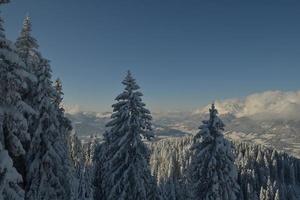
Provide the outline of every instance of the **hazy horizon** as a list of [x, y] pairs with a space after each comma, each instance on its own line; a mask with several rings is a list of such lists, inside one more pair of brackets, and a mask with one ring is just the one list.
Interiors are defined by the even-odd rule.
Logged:
[[[176, 109], [159, 109], [146, 105], [151, 110], [152, 114], [156, 115], [166, 116], [170, 114], [200, 114], [207, 113], [209, 109], [211, 103], [215, 103], [216, 107], [220, 114], [224, 114], [228, 113], [236, 115], [241, 117], [244, 116], [252, 117], [253, 116], [260, 118], [269, 119], [273, 119], [282, 118], [287, 119], [298, 120], [300, 116], [300, 90], [292, 91], [270, 90], [266, 91], [254, 93], [241, 97], [235, 97], [224, 99], [216, 99], [210, 102], [207, 102], [201, 105], [200, 104], [192, 109], [184, 109], [180, 108]], [[106, 110], [89, 110], [77, 104], [69, 105], [71, 104], [65, 104], [64, 106], [66, 113], [72, 114], [83, 113], [88, 112], [86, 113], [104, 114], [112, 112], [112, 107], [108, 106]]]

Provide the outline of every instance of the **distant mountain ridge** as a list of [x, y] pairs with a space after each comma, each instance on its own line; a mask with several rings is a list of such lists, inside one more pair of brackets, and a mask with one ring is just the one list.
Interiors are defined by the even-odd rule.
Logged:
[[[222, 119], [226, 125], [226, 137], [236, 140], [249, 141], [274, 147], [279, 150], [284, 150], [300, 158], [300, 91], [293, 92], [273, 91], [253, 94], [241, 99], [232, 99], [220, 101], [214, 101]], [[158, 137], [181, 136], [188, 134], [192, 134], [197, 132], [202, 120], [206, 119], [209, 105], [197, 109], [195, 112], [183, 112], [153, 113], [153, 119], [155, 131]], [[74, 124], [75, 130], [83, 139], [91, 134], [95, 134], [100, 137], [105, 131], [105, 124], [110, 118], [110, 112], [101, 113], [91, 112], [83, 112], [79, 111], [75, 113], [67, 114]]]

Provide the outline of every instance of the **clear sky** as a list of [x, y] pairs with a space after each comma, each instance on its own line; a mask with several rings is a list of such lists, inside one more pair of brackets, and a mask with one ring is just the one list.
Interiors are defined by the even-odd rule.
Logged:
[[192, 109], [217, 99], [222, 99], [234, 97], [241, 97], [254, 92], [269, 90], [298, 90], [300, 85], [300, 0], [219, 0], [80, 0], [11, 0], [12, 2], [2, 8], [7, 37], [14, 41], [20, 31], [23, 19], [27, 12], [31, 16], [33, 25], [33, 34], [39, 42], [41, 51], [45, 57], [51, 60], [54, 77], [59, 76], [63, 82], [66, 104], [79, 104], [85, 110], [108, 111], [116, 95], [122, 91], [121, 82], [127, 69], [130, 69], [144, 92], [146, 104], [152, 109], [175, 110]]

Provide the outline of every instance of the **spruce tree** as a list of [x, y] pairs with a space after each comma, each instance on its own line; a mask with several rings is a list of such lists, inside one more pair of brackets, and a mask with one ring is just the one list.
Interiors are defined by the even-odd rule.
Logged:
[[15, 44], [17, 49], [18, 54], [28, 67], [29, 68], [32, 70], [32, 64], [33, 64], [37, 61], [33, 59], [36, 57], [35, 56], [38, 52], [37, 50], [39, 46], [38, 45], [36, 40], [31, 34], [32, 29], [31, 20], [29, 16], [26, 16], [23, 22], [23, 26], [19, 37], [17, 39]]
[[275, 195], [274, 200], [280, 200], [280, 196], [279, 189], [277, 189]]
[[[67, 142], [71, 134], [72, 126], [71, 122], [65, 115], [65, 111], [62, 104], [64, 94], [62, 90], [62, 84], [60, 79], [59, 78], [55, 80], [55, 82], [54, 86], [55, 90], [53, 99], [54, 105], [57, 111], [57, 117], [59, 121], [60, 132], [63, 140]], [[69, 150], [66, 145], [64, 151], [69, 151]]]
[[68, 138], [72, 128], [69, 120], [64, 115], [64, 110], [61, 105], [62, 99], [62, 88], [60, 82], [57, 82], [58, 85], [53, 86], [51, 79], [51, 71], [49, 61], [43, 58], [38, 51], [38, 47], [37, 40], [31, 36], [32, 28], [30, 18], [27, 16], [24, 21], [21, 33], [16, 42], [16, 51], [26, 67], [27, 71], [32, 73], [37, 80], [34, 82], [25, 81], [28, 86], [28, 90], [22, 94], [22, 99], [34, 109], [35, 113], [26, 115], [28, 123], [31, 140], [30, 146], [26, 158], [27, 162], [26, 171], [26, 182], [25, 187], [26, 193], [25, 195], [27, 200], [46, 199], [71, 199], [74, 192], [71, 183], [73, 179], [75, 172], [71, 162], [68, 145]]
[[209, 110], [209, 121], [203, 121], [203, 125], [200, 126], [200, 131], [194, 136], [194, 143], [191, 148], [193, 154], [191, 164], [189, 171], [189, 176], [192, 193], [192, 199], [209, 200], [234, 200], [239, 198], [239, 187], [237, 183], [237, 170], [234, 164], [234, 157], [231, 143], [225, 139], [222, 133], [224, 129], [224, 125], [220, 118], [217, 115], [218, 113], [213, 103], [212, 106]]
[[70, 175], [69, 155], [67, 150], [68, 146], [64, 133], [61, 132], [58, 109], [56, 104], [53, 101], [57, 93], [52, 85], [49, 61], [41, 57], [36, 72], [38, 82], [38, 86], [39, 90], [36, 97], [38, 101], [38, 109], [39, 113], [37, 125], [32, 141], [28, 159], [29, 166], [28, 169], [26, 189], [26, 200], [32, 200], [41, 199], [48, 200], [71, 199], [71, 194]]
[[[39, 67], [41, 55], [38, 49], [39, 46], [36, 39], [31, 35], [32, 30], [32, 26], [30, 17], [26, 16], [23, 22], [23, 26], [20, 34], [15, 43], [17, 53], [22, 60], [26, 66], [26, 70], [35, 76], [35, 78], [39, 76]], [[37, 127], [39, 108], [39, 101], [38, 97], [41, 89], [38, 82], [30, 82], [27, 80], [26, 82], [28, 86], [27, 91], [23, 93], [22, 97], [25, 102], [32, 107], [35, 113], [27, 116], [28, 126], [29, 132], [32, 137]]]
[[106, 144], [104, 143], [103, 142], [100, 146], [99, 144], [95, 150], [94, 159], [95, 168], [94, 169], [94, 178], [93, 182], [92, 182], [95, 189], [94, 188], [94, 193], [93, 195], [94, 199], [100, 200], [104, 200], [105, 198], [105, 194], [106, 184], [104, 179], [105, 177], [105, 161], [106, 161], [105, 157], [104, 152], [106, 148]]
[[55, 81], [54, 87], [56, 92], [56, 95], [54, 97], [54, 102], [59, 109], [61, 109], [62, 112], [64, 112], [62, 105], [63, 97], [64, 94], [62, 90], [62, 83], [60, 79], [58, 77]]
[[140, 87], [139, 87], [129, 71], [122, 84], [125, 85], [125, 90], [119, 95], [116, 98], [117, 103], [112, 105], [113, 109], [112, 120], [107, 125], [110, 129], [105, 135], [105, 143], [106, 149], [104, 150], [105, 164], [104, 168], [105, 174], [104, 180], [105, 186], [105, 197], [102, 199], [111, 200], [130, 200], [134, 199], [145, 200], [151, 200], [156, 198], [156, 190], [154, 178], [151, 175], [149, 164], [149, 152], [142, 140], [144, 138], [150, 140], [153, 136], [151, 126], [151, 118], [150, 111], [145, 108], [145, 104], [141, 101], [142, 93], [138, 91]]
[[[3, 23], [3, 20], [0, 16], [0, 200], [20, 200], [24, 199], [24, 190], [22, 189], [23, 179], [20, 173], [24, 167], [24, 159], [27, 145], [30, 139], [27, 129], [27, 122], [24, 115], [28, 114], [31, 110], [22, 99], [22, 91], [26, 89], [27, 85], [23, 83], [26, 78], [30, 77], [28, 73], [26, 73], [24, 64], [15, 52], [15, 47], [10, 41], [6, 39]], [[8, 0], [4, 1], [0, 1], [0, 5], [10, 2]]]
[[70, 189], [70, 198], [73, 199], [80, 199], [82, 198], [78, 198], [77, 192], [78, 186], [77, 188], [78, 179], [76, 175], [76, 169], [73, 162], [72, 161], [72, 155], [70, 151], [69, 145], [69, 141], [71, 136], [72, 126], [71, 122], [65, 115], [65, 111], [63, 105], [63, 95], [64, 95], [61, 81], [58, 77], [55, 81], [54, 86], [55, 91], [54, 94], [52, 101], [54, 103], [54, 107], [56, 111], [56, 116], [59, 123], [59, 137], [58, 139], [65, 145], [59, 147], [59, 149], [57, 149], [61, 155], [66, 156], [66, 159], [64, 164], [65, 166], [66, 172], [65, 177], [67, 177], [69, 184], [68, 182]]
[[5, 37], [2, 18], [0, 20], [0, 117], [0, 128], [1, 126], [0, 135], [0, 139], [4, 148], [7, 150], [14, 163], [14, 166], [18, 172], [22, 174], [23, 178], [25, 177], [26, 161], [26, 153], [29, 147], [31, 137], [28, 131], [28, 121], [26, 117], [35, 113], [31, 106], [24, 101], [23, 96], [29, 89], [29, 84], [34, 82], [36, 79], [32, 74], [28, 72], [25, 63], [20, 58], [16, 52], [15, 46], [9, 41]]
[[92, 199], [93, 194], [91, 186], [91, 181], [90, 183], [87, 177], [87, 176], [89, 168], [86, 168], [85, 162], [86, 164], [86, 162], [84, 154], [84, 150], [80, 140], [79, 139], [75, 133], [72, 133], [70, 137], [70, 147], [71, 159], [75, 168], [75, 178], [77, 179], [74, 186], [75, 192], [74, 191], [75, 197], [74, 199], [83, 200], [87, 200]]
[[10, 157], [7, 151], [3, 147], [1, 141], [0, 144], [0, 200], [24, 200], [24, 190], [19, 186], [22, 182], [22, 178], [21, 176], [16, 170], [13, 166], [13, 162]]
[[268, 200], [267, 197], [266, 190], [262, 187], [261, 187], [259, 196], [259, 200]]

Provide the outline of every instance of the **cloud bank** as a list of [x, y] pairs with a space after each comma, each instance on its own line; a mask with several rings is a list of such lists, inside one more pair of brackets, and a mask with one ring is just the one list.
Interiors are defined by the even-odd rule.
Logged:
[[[295, 120], [300, 121], [300, 91], [291, 91], [287, 92], [281, 91], [267, 91], [265, 92], [252, 94], [244, 98], [238, 99], [229, 99], [220, 101], [220, 100], [215, 101], [216, 106], [220, 114], [232, 114], [238, 117], [250, 117], [254, 119], [268, 119], [272, 120], [272, 119]], [[167, 112], [157, 113], [153, 113], [157, 119], [160, 116], [171, 117], [182, 116], [190, 116], [190, 114], [183, 112], [178, 113], [176, 112]], [[66, 113], [72, 114], [85, 113], [79, 105], [66, 105], [65, 107]], [[200, 115], [208, 113], [209, 105], [198, 109], [191, 114], [195, 115]], [[110, 115], [111, 113], [104, 112], [106, 113], [96, 113], [98, 117], [102, 117]]]
[[[300, 91], [291, 92], [275, 91], [267, 91], [262, 93], [255, 93], [246, 97], [242, 99], [232, 99], [221, 101], [216, 101], [215, 103], [218, 110], [220, 114], [226, 114], [230, 113], [238, 117], [251, 117], [257, 119], [277, 119], [296, 120], [300, 120]], [[198, 109], [195, 114], [207, 113], [208, 109], [210, 105], [208, 105], [203, 108]]]

